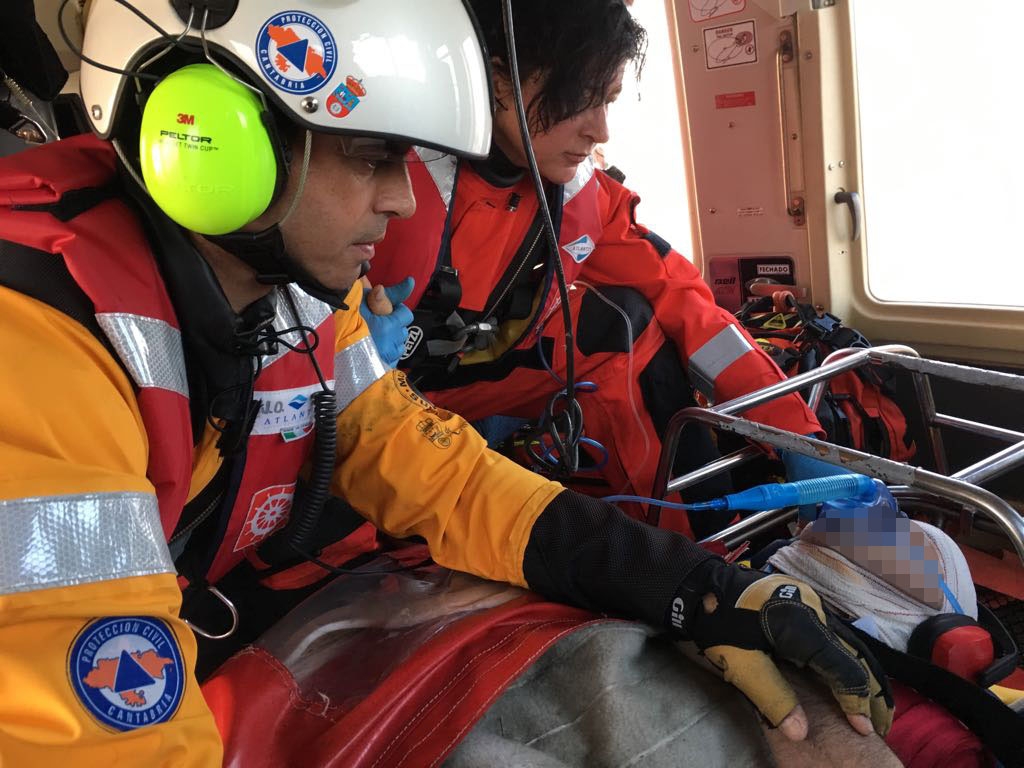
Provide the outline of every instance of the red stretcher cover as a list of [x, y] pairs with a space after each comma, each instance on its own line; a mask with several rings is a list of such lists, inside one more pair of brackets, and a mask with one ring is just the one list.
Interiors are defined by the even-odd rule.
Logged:
[[437, 766], [513, 680], [557, 640], [578, 629], [606, 619], [587, 612], [552, 603], [526, 591], [433, 567], [409, 572], [342, 576], [300, 605], [254, 645], [231, 658], [202, 686], [225, 743], [225, 765], [252, 768], [289, 765], [315, 767]]

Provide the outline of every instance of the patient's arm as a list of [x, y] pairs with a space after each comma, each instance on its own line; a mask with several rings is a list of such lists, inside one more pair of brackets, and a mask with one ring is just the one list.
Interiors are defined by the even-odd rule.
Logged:
[[818, 683], [809, 672], [798, 670], [790, 665], [780, 664], [783, 673], [795, 690], [809, 720], [809, 735], [803, 742], [792, 742], [777, 729], [772, 729], [761, 723], [777, 765], [787, 768], [816, 768], [831, 766], [846, 768], [861, 766], [868, 768], [901, 768], [902, 764], [877, 734], [864, 736], [855, 732], [826, 688]]

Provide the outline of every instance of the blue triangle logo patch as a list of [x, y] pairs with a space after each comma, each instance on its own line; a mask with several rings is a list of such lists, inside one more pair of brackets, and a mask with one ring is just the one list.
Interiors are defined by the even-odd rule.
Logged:
[[299, 40], [299, 41], [291, 43], [278, 47], [278, 52], [282, 55], [293, 65], [301, 71], [304, 71], [309, 43], [307, 40]]
[[115, 678], [114, 691], [116, 693], [140, 688], [152, 685], [155, 681], [126, 650], [122, 650]]

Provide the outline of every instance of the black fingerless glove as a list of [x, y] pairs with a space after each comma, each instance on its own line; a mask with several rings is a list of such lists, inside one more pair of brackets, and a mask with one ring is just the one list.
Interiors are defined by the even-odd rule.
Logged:
[[807, 585], [783, 574], [767, 574], [715, 560], [706, 562], [693, 571], [674, 600], [684, 613], [689, 638], [712, 664], [723, 672], [726, 679], [744, 692], [773, 725], [777, 725], [796, 707], [797, 699], [769, 656], [786, 659], [800, 667], [809, 667], [828, 684], [842, 709], [849, 714], [862, 714], [870, 718], [876, 732], [884, 736], [892, 725], [893, 699], [883, 669], [853, 632], [824, 608], [818, 595]]
[[813, 669], [827, 681], [845, 712], [869, 715], [878, 733], [886, 733], [892, 722], [892, 698], [880, 667], [857, 639], [837, 622], [833, 629], [816, 593], [809, 587], [786, 576], [772, 575], [730, 565], [683, 537], [633, 520], [605, 502], [566, 490], [554, 499], [535, 521], [524, 556], [523, 572], [529, 586], [550, 599], [576, 605], [598, 612], [611, 612], [667, 628], [682, 639], [693, 640], [704, 656], [753, 701], [775, 726], [796, 706], [796, 697], [771, 660], [769, 653]]
[[695, 568], [715, 556], [683, 536], [636, 521], [608, 503], [567, 490], [556, 497], [540, 515], [533, 526], [524, 556], [523, 571], [530, 588], [551, 599], [596, 611], [620, 614], [657, 626], [670, 626], [670, 608], [687, 578]]

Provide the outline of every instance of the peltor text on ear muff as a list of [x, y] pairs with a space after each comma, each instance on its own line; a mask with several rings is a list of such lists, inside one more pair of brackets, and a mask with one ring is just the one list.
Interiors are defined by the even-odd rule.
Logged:
[[148, 98], [142, 116], [139, 147], [142, 175], [150, 196], [168, 216], [183, 227], [202, 234], [219, 235], [237, 230], [261, 215], [273, 200], [278, 174], [277, 149], [263, 122], [264, 105], [254, 92], [211, 64], [192, 64], [170, 74], [159, 83]]

